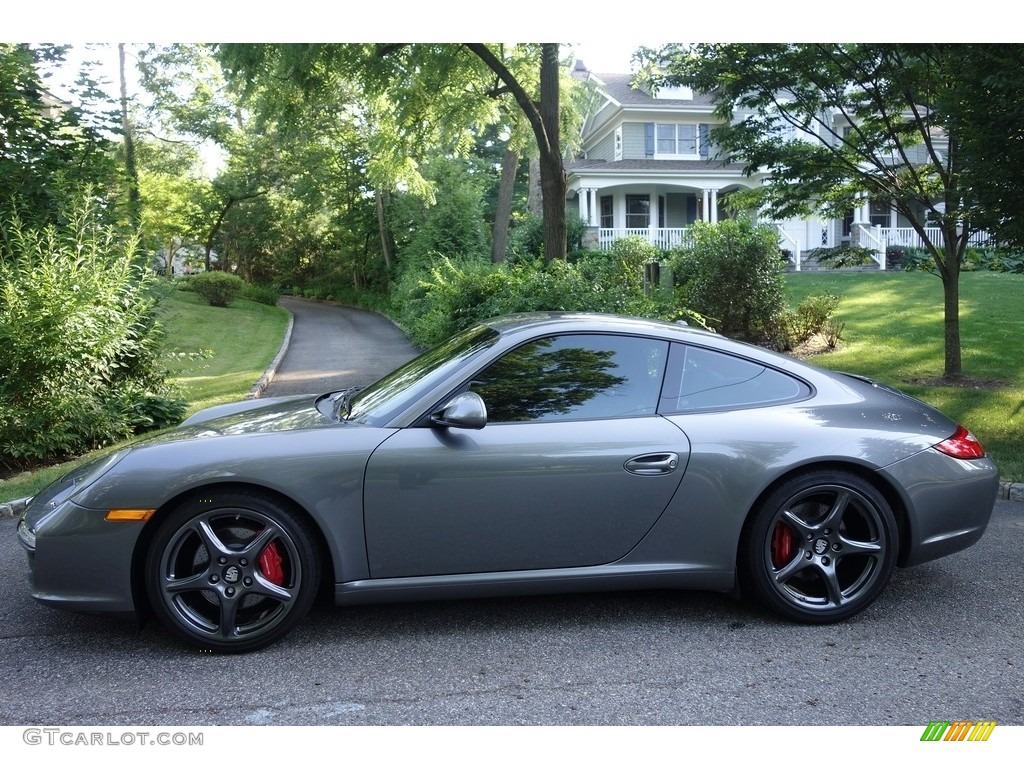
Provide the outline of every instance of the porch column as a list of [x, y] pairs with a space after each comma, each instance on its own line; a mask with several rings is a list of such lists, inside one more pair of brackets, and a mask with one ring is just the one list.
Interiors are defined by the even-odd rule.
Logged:
[[713, 188], [710, 192], [710, 208], [711, 224], [718, 224], [718, 190]]
[[702, 210], [701, 220], [706, 222], [710, 221], [710, 189], [703, 189]]
[[864, 211], [864, 206], [862, 202], [864, 194], [860, 192], [855, 194], [855, 205], [853, 211], [853, 224], [859, 224], [864, 223], [863, 213]]
[[658, 215], [658, 197], [657, 193], [649, 193], [649, 214], [648, 218], [649, 228], [648, 241], [652, 244], [658, 243], [658, 230], [659, 222], [657, 221]]

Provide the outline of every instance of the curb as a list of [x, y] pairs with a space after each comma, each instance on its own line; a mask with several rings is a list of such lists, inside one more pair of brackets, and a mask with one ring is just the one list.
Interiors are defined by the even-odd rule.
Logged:
[[25, 508], [31, 497], [27, 497], [2, 503], [0, 503], [0, 518], [11, 517], [18, 517]]
[[282, 360], [286, 353], [289, 347], [294, 324], [294, 315], [289, 311], [289, 320], [285, 334], [277, 354], [273, 360], [247, 395], [246, 399], [257, 399], [261, 397], [274, 378]]
[[996, 499], [1020, 502], [1024, 502], [1024, 483], [1020, 483], [1005, 481], [1001, 481], [999, 487], [999, 491]]

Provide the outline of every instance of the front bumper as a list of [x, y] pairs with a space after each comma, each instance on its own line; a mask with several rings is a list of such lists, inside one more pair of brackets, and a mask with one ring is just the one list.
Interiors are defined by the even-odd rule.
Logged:
[[111, 523], [104, 519], [105, 511], [85, 508], [70, 501], [65, 501], [52, 509], [45, 505], [29, 504], [18, 523], [18, 539], [28, 553], [30, 590], [33, 598], [44, 605], [80, 612], [130, 613], [135, 611], [132, 584], [132, 557], [143, 525], [135, 523]]

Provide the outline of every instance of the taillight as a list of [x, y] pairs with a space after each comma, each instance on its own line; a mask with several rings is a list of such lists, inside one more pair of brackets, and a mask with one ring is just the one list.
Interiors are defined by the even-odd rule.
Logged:
[[976, 459], [986, 457], [984, 449], [976, 437], [963, 426], [959, 425], [956, 432], [948, 439], [934, 446], [938, 450], [952, 457], [960, 459]]

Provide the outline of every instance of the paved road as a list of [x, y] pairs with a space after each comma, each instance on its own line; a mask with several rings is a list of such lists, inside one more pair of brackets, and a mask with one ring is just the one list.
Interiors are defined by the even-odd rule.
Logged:
[[238, 656], [201, 654], [173, 640], [155, 623], [143, 627], [104, 618], [64, 614], [33, 603], [24, 585], [25, 556], [15, 541], [15, 520], [0, 519], [0, 725], [423, 724], [681, 724], [926, 725], [930, 720], [995, 719], [1002, 725], [1024, 725], [1024, 613], [1023, 504], [1000, 501], [983, 541], [964, 552], [896, 574], [890, 587], [869, 611], [841, 625], [809, 628], [780, 621], [751, 606], [712, 594], [656, 592], [369, 606], [335, 610], [320, 606], [284, 641], [260, 653]]
[[316, 302], [284, 296], [279, 303], [293, 313], [294, 321], [291, 342], [274, 378], [264, 393], [265, 397], [283, 395], [317, 393], [370, 383], [413, 357], [417, 352], [403, 333], [386, 318], [377, 314], [331, 303]]

